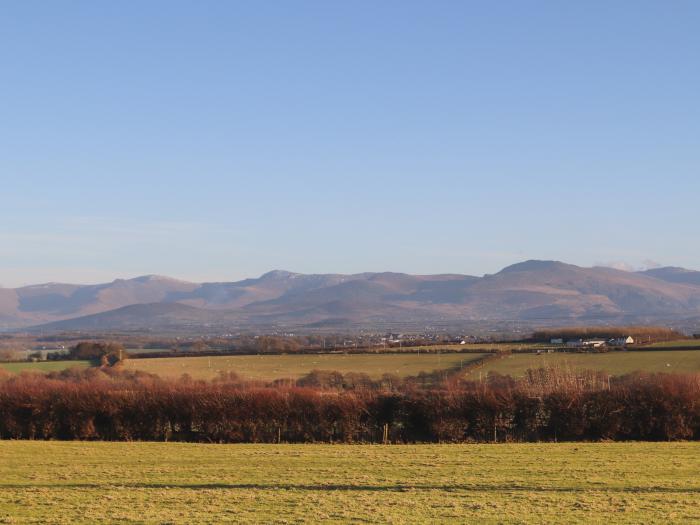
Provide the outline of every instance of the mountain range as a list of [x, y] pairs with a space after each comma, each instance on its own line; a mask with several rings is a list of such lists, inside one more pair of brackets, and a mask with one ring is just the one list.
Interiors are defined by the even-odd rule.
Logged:
[[153, 275], [94, 285], [80, 285], [52, 283], [14, 288], [0, 288], [0, 328], [6, 330], [29, 329], [47, 331], [72, 330], [156, 330], [209, 328], [224, 329], [264, 326], [325, 327], [376, 326], [394, 323], [412, 324], [419, 327], [432, 323], [515, 320], [539, 324], [551, 322], [646, 321], [700, 317], [700, 272], [673, 267], [631, 272], [604, 267], [586, 268], [560, 262], [531, 260], [507, 267], [495, 274], [479, 277], [459, 274], [413, 275], [400, 273], [322, 274], [302, 274], [276, 270], [256, 278], [233, 282], [194, 283]]

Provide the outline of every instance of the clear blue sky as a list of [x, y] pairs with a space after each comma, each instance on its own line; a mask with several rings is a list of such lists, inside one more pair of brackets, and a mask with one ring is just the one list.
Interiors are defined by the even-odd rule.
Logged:
[[657, 263], [700, 267], [700, 1], [487, 2], [449, 1], [258, 2], [96, 1], [47, 2], [20, 0], [3, 3], [0, 30], [0, 283], [6, 286], [47, 281], [94, 282], [151, 273], [196, 280], [233, 280], [280, 268], [303, 272], [404, 271], [414, 273], [491, 273], [508, 264], [528, 258], [556, 259], [583, 265], [622, 263], [636, 267]]

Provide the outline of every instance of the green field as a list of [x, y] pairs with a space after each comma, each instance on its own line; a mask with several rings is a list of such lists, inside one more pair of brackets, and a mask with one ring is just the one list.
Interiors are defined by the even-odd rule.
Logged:
[[271, 380], [281, 378], [297, 378], [315, 369], [334, 370], [341, 372], [364, 372], [376, 379], [386, 372], [403, 376], [416, 375], [422, 371], [428, 372], [466, 364], [485, 355], [477, 353], [458, 354], [454, 353], [438, 354], [324, 354], [229, 356], [132, 359], [125, 361], [126, 370], [141, 370], [162, 376], [179, 378], [186, 373], [196, 379], [210, 379], [218, 376], [220, 371], [228, 372], [232, 371], [246, 378], [264, 380]]
[[509, 354], [497, 359], [486, 362], [484, 366], [470, 370], [468, 377], [474, 378], [492, 371], [498, 373], [515, 377], [523, 376], [528, 368], [553, 367], [568, 367], [574, 369], [602, 370], [613, 375], [620, 375], [636, 371], [657, 372], [674, 372], [678, 373], [693, 372], [700, 372], [700, 351], [686, 350], [671, 350], [667, 351], [635, 351], [600, 353], [577, 353]]
[[[165, 377], [178, 378], [186, 373], [196, 379], [211, 379], [217, 377], [220, 371], [228, 372], [233, 371], [246, 378], [258, 380], [271, 380], [281, 378], [298, 378], [314, 369], [335, 370], [342, 372], [364, 372], [376, 379], [386, 372], [404, 377], [468, 364], [486, 355], [482, 353], [447, 353], [333, 354], [264, 355], [130, 359], [125, 362], [126, 370], [141, 370]], [[485, 362], [483, 366], [470, 370], [467, 377], [474, 379], [491, 371], [519, 377], [529, 368], [548, 366], [582, 369], [601, 370], [617, 375], [638, 371], [655, 372], [700, 372], [700, 347], [697, 351], [691, 350], [635, 351], [599, 353], [543, 353], [539, 355], [532, 353], [509, 354]], [[0, 363], [0, 367], [14, 373], [25, 371], [47, 372], [60, 370], [75, 366], [86, 367], [91, 365], [86, 361], [50, 361], [44, 362]]]
[[125, 348], [126, 352], [129, 354], [146, 354], [151, 353], [170, 352], [173, 350], [169, 348]]
[[88, 361], [43, 361], [41, 362], [22, 362], [0, 363], [0, 368], [4, 369], [12, 373], [19, 373], [25, 371], [46, 373], [44, 372], [58, 371], [73, 367], [86, 368], [92, 364]]
[[687, 339], [689, 340], [684, 340], [665, 342], [654, 343], [649, 345], [646, 345], [645, 348], [653, 348], [657, 349], [670, 348], [678, 348], [676, 347], [687, 348], [695, 347], [700, 349], [700, 339]]
[[700, 521], [698, 498], [700, 491], [700, 443], [641, 443], [383, 446], [379, 445], [217, 445], [166, 443], [34, 442], [8, 441], [0, 444], [0, 523], [92, 524], [97, 522], [158, 524], [227, 523], [493, 523], [687, 523]]

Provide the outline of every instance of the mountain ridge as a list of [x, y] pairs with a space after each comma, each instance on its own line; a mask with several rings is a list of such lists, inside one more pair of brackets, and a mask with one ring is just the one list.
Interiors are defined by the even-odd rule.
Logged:
[[[0, 329], [78, 329], [87, 326], [97, 329], [141, 328], [147, 329], [204, 323], [220, 326], [294, 325], [298, 326], [325, 325], [339, 318], [345, 323], [366, 324], [400, 322], [415, 324], [453, 321], [558, 319], [565, 320], [615, 319], [686, 318], [700, 316], [700, 272], [674, 267], [632, 272], [603, 267], [586, 268], [557, 261], [528, 260], [508, 266], [496, 273], [479, 277], [460, 274], [414, 275], [395, 272], [368, 272], [356, 274], [304, 274], [275, 269], [258, 277], [230, 282], [195, 283], [158, 275], [147, 275], [99, 284], [85, 285], [54, 283], [0, 289]], [[170, 309], [154, 305], [179, 305]], [[136, 304], [144, 307], [119, 310]]]

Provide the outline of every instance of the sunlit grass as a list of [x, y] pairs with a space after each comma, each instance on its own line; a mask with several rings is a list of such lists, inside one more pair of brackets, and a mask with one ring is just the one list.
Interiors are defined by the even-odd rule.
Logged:
[[697, 503], [700, 492], [700, 443], [643, 443], [375, 446], [363, 445], [214, 445], [163, 443], [0, 442], [0, 523], [200, 523], [640, 523], [699, 522], [700, 510]]
[[700, 372], [700, 351], [686, 350], [671, 350], [667, 351], [616, 351], [605, 353], [567, 353], [569, 352], [534, 354], [508, 354], [496, 359], [487, 361], [483, 367], [479, 367], [470, 371], [467, 377], [472, 378], [486, 375], [491, 371], [515, 377], [523, 376], [528, 368], [553, 367], [568, 367], [575, 369], [601, 370], [612, 375], [620, 375], [637, 371], [652, 372], [673, 372], [677, 373]]
[[88, 361], [40, 361], [38, 362], [22, 362], [0, 363], [0, 368], [4, 369], [12, 373], [19, 373], [24, 371], [35, 372], [45, 372], [58, 371], [73, 367], [86, 368], [92, 364]]
[[700, 350], [700, 339], [687, 339], [683, 340], [656, 343], [646, 346], [646, 348], [677, 348], [675, 347], [685, 348], [696, 347]]
[[439, 354], [433, 353], [419, 354], [330, 354], [264, 355], [131, 359], [126, 361], [125, 366], [126, 370], [140, 370], [166, 377], [180, 377], [186, 373], [196, 379], [210, 379], [218, 376], [220, 372], [235, 372], [244, 377], [252, 379], [271, 380], [279, 378], [298, 378], [314, 369], [333, 370], [344, 372], [364, 372], [376, 379], [386, 373], [406, 376], [466, 365], [485, 354], [471, 353], [462, 354], [452, 353]]

